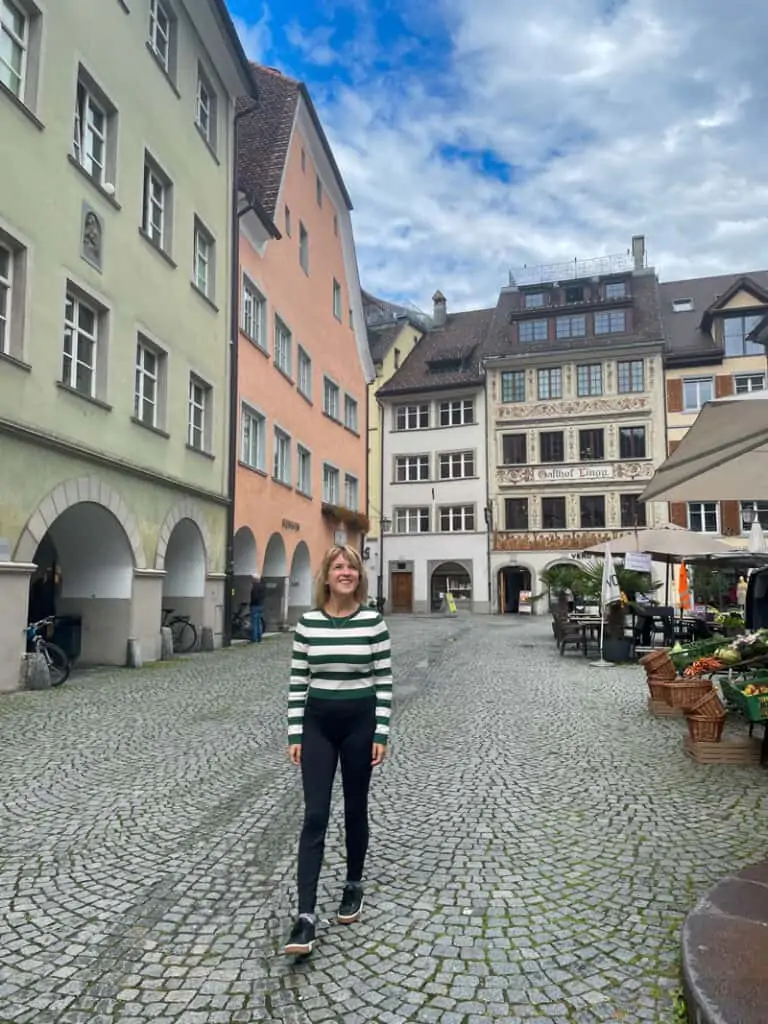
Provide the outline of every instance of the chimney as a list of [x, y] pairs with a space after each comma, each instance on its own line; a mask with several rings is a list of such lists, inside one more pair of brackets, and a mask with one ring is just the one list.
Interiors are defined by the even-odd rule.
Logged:
[[447, 312], [446, 305], [446, 298], [439, 289], [433, 296], [433, 327], [441, 327], [445, 325]]
[[632, 237], [632, 254], [634, 262], [634, 271], [641, 271], [645, 269], [645, 235], [637, 235]]

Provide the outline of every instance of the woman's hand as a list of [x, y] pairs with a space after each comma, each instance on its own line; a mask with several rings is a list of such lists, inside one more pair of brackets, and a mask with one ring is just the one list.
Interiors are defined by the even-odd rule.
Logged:
[[291, 763], [298, 766], [301, 765], [302, 753], [302, 744], [291, 744], [288, 748], [288, 756]]
[[386, 744], [374, 743], [372, 747], [372, 758], [371, 765], [374, 767], [381, 765], [386, 756], [387, 750]]

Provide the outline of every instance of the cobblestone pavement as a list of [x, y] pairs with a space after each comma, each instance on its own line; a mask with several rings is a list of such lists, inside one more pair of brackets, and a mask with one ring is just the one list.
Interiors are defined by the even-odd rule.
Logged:
[[283, 754], [289, 637], [136, 671], [88, 673], [57, 690], [0, 699], [0, 1022], [18, 1024], [224, 1024], [274, 1020], [286, 1024], [436, 1022], [443, 1024], [672, 1022], [671, 991], [678, 985], [678, 933], [685, 911], [719, 877], [764, 854], [768, 781], [760, 769], [697, 767], [682, 755], [682, 722], [648, 718], [641, 669], [592, 669], [579, 655], [557, 656], [547, 622], [458, 619], [393, 619], [397, 706], [392, 757], [375, 779], [367, 913], [359, 925], [346, 929], [330, 923], [343, 880], [339, 815], [331, 831], [321, 893], [319, 943], [310, 961], [295, 964], [278, 954], [292, 910], [295, 855], [301, 807], [297, 774]]

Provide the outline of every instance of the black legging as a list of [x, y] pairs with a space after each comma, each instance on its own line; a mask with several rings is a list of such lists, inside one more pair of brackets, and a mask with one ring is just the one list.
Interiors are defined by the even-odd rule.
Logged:
[[368, 815], [368, 796], [371, 774], [372, 747], [375, 729], [375, 698], [343, 699], [314, 698], [310, 696], [305, 707], [302, 742], [302, 773], [305, 807], [304, 822], [299, 843], [298, 872], [299, 913], [314, 913], [318, 881], [323, 858], [326, 832], [329, 818], [333, 783], [339, 759], [341, 764], [344, 799], [348, 881], [361, 881], [369, 838]]

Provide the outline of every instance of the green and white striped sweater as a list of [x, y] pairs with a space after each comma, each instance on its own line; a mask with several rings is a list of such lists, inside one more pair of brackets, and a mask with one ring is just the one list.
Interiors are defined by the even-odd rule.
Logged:
[[375, 742], [386, 744], [388, 739], [392, 702], [392, 675], [390, 638], [384, 618], [376, 610], [360, 607], [354, 614], [343, 618], [333, 618], [324, 611], [316, 609], [301, 616], [294, 633], [289, 699], [289, 744], [302, 743], [304, 710], [308, 694], [318, 698], [344, 699], [376, 696], [376, 721]]

